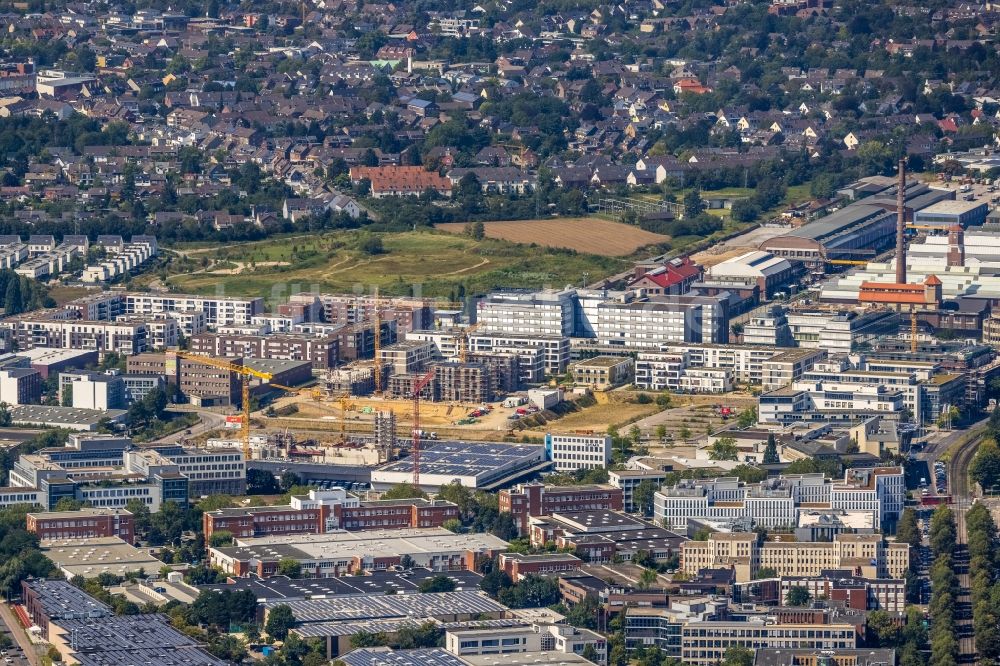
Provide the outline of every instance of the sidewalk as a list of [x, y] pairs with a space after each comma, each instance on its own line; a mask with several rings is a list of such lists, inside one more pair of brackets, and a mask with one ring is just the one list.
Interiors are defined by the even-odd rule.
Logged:
[[40, 659], [36, 651], [35, 646], [29, 639], [22, 624], [18, 620], [8, 604], [5, 602], [0, 604], [0, 618], [9, 629], [12, 637], [22, 649], [26, 658], [32, 666], [40, 666]]

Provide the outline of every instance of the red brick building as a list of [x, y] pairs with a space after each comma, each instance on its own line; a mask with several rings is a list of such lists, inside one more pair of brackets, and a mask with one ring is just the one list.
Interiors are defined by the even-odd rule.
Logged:
[[578, 557], [569, 553], [548, 553], [536, 554], [502, 553], [499, 557], [500, 568], [510, 576], [513, 581], [517, 582], [523, 576], [530, 574], [546, 575], [560, 572], [573, 571], [581, 568], [583, 561]]
[[457, 505], [443, 500], [431, 501], [422, 499], [388, 500], [361, 502], [343, 492], [331, 491], [311, 491], [309, 496], [293, 497], [290, 505], [227, 508], [203, 513], [203, 528], [207, 544], [214, 532], [229, 531], [236, 539], [285, 534], [320, 534], [335, 530], [361, 531], [365, 530], [419, 527], [441, 527], [446, 521], [460, 517]]
[[29, 513], [26, 517], [27, 531], [37, 534], [40, 539], [82, 539], [102, 537], [118, 537], [133, 545], [135, 540], [133, 515], [125, 509], [85, 508], [74, 511]]
[[623, 489], [608, 485], [564, 486], [548, 486], [538, 483], [520, 484], [512, 489], [501, 490], [499, 494], [499, 511], [511, 513], [522, 534], [527, 532], [529, 517], [547, 516], [556, 513], [565, 513], [598, 510], [622, 511], [624, 503]]

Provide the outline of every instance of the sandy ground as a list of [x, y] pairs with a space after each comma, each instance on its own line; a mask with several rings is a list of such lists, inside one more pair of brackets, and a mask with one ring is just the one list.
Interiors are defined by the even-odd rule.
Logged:
[[767, 226], [762, 226], [741, 235], [718, 244], [692, 256], [695, 262], [705, 267], [710, 267], [727, 260], [753, 250], [757, 250], [760, 244], [770, 239], [789, 231], [789, 227]]

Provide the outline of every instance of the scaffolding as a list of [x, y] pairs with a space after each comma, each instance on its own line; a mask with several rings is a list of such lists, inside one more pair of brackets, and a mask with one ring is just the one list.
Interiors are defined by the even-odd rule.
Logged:
[[684, 219], [684, 206], [678, 203], [663, 201], [656, 201], [627, 197], [603, 197], [597, 200], [597, 212], [619, 218], [625, 211], [633, 211], [640, 215], [647, 215], [663, 213], [670, 213], [677, 219]]
[[374, 436], [375, 440], [374, 444], [378, 448], [390, 451], [396, 447], [396, 417], [394, 412], [386, 410], [376, 412], [374, 416]]

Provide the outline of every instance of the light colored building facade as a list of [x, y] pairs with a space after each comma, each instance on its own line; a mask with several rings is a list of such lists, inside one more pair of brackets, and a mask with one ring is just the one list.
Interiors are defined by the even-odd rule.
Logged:
[[608, 435], [569, 435], [548, 433], [545, 438], [546, 456], [553, 461], [553, 465], [556, 470], [562, 472], [571, 472], [581, 469], [597, 469], [606, 467], [612, 461], [612, 438]]
[[903, 471], [899, 466], [846, 470], [844, 480], [832, 481], [819, 474], [792, 475], [766, 480], [757, 484], [744, 484], [734, 477], [682, 481], [675, 486], [662, 488], [654, 494], [654, 515], [657, 521], [669, 529], [686, 530], [690, 519], [704, 519], [718, 521], [750, 520], [756, 525], [769, 528], [782, 527], [795, 528], [800, 512], [820, 509], [871, 512], [874, 524], [895, 520], [901, 512], [906, 495]]
[[909, 566], [909, 544], [889, 542], [880, 534], [838, 534], [829, 542], [761, 541], [756, 533], [712, 533], [706, 541], [689, 541], [682, 544], [682, 570], [689, 575], [696, 575], [701, 569], [733, 568], [738, 583], [754, 580], [761, 569], [772, 569], [780, 576], [798, 577], [817, 576], [824, 570], [846, 569], [863, 578], [904, 578]]

